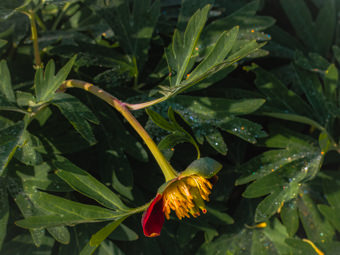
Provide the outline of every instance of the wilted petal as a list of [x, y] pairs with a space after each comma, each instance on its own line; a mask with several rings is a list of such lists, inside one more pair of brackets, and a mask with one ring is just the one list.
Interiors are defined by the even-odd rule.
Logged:
[[144, 233], [144, 235], [150, 237], [154, 237], [160, 235], [161, 230], [165, 219], [164, 216], [163, 208], [162, 195], [161, 194], [157, 194], [157, 195], [148, 208], [144, 213], [142, 217], [142, 225]]

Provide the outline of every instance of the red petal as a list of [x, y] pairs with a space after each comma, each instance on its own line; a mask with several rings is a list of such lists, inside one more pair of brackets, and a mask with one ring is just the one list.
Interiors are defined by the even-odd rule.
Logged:
[[154, 237], [160, 235], [161, 230], [165, 219], [164, 216], [163, 209], [162, 196], [161, 194], [157, 194], [157, 195], [148, 208], [144, 213], [142, 217], [142, 225], [144, 233], [145, 236], [150, 237]]

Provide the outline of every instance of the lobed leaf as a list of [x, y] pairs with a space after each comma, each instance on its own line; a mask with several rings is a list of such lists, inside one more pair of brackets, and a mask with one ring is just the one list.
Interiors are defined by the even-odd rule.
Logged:
[[56, 90], [60, 87], [62, 83], [67, 77], [75, 61], [77, 56], [75, 55], [60, 69], [55, 76], [55, 65], [53, 60], [51, 59], [46, 66], [44, 73], [41, 67], [37, 69], [34, 80], [35, 88], [36, 99], [38, 103], [47, 101], [51, 100], [54, 96]]
[[173, 36], [172, 42], [165, 52], [168, 64], [169, 70], [171, 74], [170, 79], [169, 77], [171, 87], [176, 86], [180, 84], [187, 69], [190, 60], [192, 56], [196, 46], [198, 39], [203, 28], [206, 22], [209, 9], [210, 9], [210, 5], [206, 5], [203, 9], [197, 11], [190, 19], [188, 23], [184, 33], [182, 33], [176, 30]]

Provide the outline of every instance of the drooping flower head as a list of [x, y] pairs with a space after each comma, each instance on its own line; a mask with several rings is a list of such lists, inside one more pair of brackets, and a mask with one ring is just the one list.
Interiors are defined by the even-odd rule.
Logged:
[[162, 185], [159, 189], [157, 196], [153, 199], [148, 208], [144, 213], [142, 219], [142, 223], [144, 234], [149, 237], [157, 236], [160, 234], [165, 218], [169, 220], [171, 212], [172, 210], [180, 220], [185, 217], [196, 217], [200, 215], [200, 211], [205, 214], [207, 212], [204, 200], [209, 202], [209, 196], [211, 192], [213, 185], [211, 180], [215, 177], [216, 173], [222, 168], [221, 164], [210, 158], [201, 158], [191, 163], [186, 170], [182, 172], [175, 178]]

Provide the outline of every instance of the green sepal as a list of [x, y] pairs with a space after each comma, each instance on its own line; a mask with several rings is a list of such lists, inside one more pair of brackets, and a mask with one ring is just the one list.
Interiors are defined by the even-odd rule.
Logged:
[[197, 175], [201, 176], [205, 178], [210, 178], [217, 174], [222, 168], [222, 165], [218, 162], [213, 159], [208, 157], [204, 157], [196, 160], [191, 163], [184, 171], [180, 173], [180, 177], [183, 177], [191, 175]]
[[167, 187], [172, 183], [177, 180], [179, 179], [177, 178], [175, 178], [171, 180], [164, 183], [158, 188], [157, 193], [158, 194], [162, 194]]

